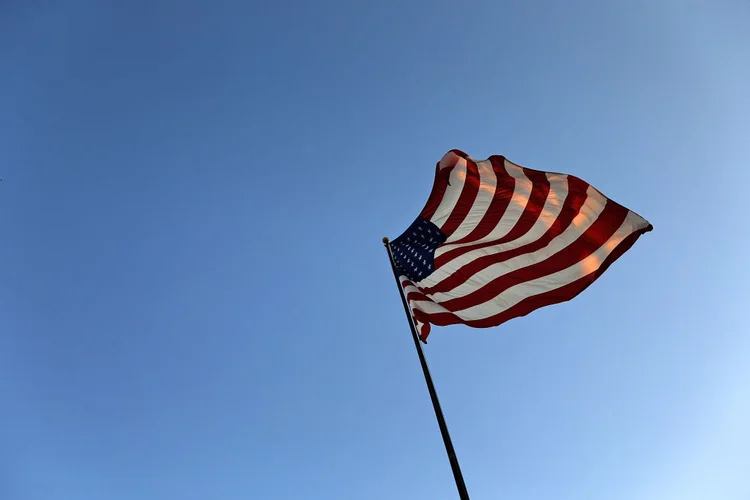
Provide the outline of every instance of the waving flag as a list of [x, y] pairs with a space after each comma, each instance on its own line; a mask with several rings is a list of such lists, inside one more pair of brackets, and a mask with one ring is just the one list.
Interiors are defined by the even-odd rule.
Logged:
[[421, 339], [425, 341], [430, 331], [430, 325], [464, 324], [473, 327], [492, 327], [545, 306], [570, 300], [590, 285], [644, 233], [653, 227], [640, 216], [606, 197], [589, 184], [574, 176], [533, 170], [516, 165], [502, 156], [494, 156], [478, 162], [459, 150], [450, 150], [437, 165], [434, 186], [425, 207], [410, 228], [390, 244], [397, 271]]

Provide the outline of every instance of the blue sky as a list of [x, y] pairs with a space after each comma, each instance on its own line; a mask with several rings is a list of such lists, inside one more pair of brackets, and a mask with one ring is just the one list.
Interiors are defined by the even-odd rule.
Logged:
[[580, 297], [490, 330], [435, 328], [425, 349], [472, 499], [744, 500], [750, 497], [750, 347], [747, 195], [750, 134], [750, 5], [740, 1], [564, 2], [405, 2], [93, 2], [0, 3], [0, 430], [0, 498], [9, 500], [94, 499], [454, 499], [457, 494], [380, 238], [396, 236], [412, 222], [429, 195], [435, 162], [454, 147], [480, 158], [499, 153], [524, 166], [576, 174], [648, 219], [656, 227]]

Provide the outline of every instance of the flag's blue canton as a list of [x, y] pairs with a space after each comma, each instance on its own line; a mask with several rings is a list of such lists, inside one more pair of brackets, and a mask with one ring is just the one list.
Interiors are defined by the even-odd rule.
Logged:
[[397, 266], [404, 275], [414, 282], [418, 282], [430, 275], [434, 270], [434, 253], [438, 246], [445, 242], [446, 237], [435, 224], [419, 216], [409, 229], [391, 243], [392, 253]]

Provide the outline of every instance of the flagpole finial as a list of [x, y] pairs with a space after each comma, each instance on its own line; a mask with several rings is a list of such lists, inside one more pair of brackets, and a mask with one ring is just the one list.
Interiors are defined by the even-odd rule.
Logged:
[[388, 245], [389, 243], [389, 239], [388, 237], [384, 237], [383, 236], [382, 241], [384, 245]]

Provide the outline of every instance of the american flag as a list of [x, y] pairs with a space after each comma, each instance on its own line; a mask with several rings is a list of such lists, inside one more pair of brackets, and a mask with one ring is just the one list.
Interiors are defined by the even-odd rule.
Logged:
[[450, 150], [437, 165], [433, 189], [423, 210], [409, 229], [389, 244], [397, 271], [421, 339], [425, 342], [432, 325], [464, 324], [473, 327], [492, 327], [545, 306], [570, 300], [590, 285], [644, 233], [652, 230], [651, 224], [639, 215], [606, 197], [591, 185], [572, 175], [539, 171], [519, 166], [498, 155], [478, 162], [460, 150]]

